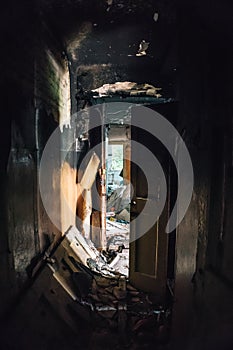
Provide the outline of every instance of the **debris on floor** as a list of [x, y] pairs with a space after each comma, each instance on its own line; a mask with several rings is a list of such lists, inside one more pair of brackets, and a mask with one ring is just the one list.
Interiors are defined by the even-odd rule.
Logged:
[[[113, 251], [100, 252], [96, 249], [91, 241], [82, 236], [76, 227], [71, 227], [67, 232], [58, 247], [52, 255], [46, 257], [46, 262], [54, 278], [68, 295], [77, 303], [82, 306], [87, 313], [93, 314], [93, 319], [98, 319], [98, 335], [106, 332], [118, 332], [120, 347], [116, 343], [114, 348], [119, 349], [125, 346], [130, 346], [134, 348], [133, 343], [146, 344], [148, 340], [147, 336], [150, 334], [149, 339], [153, 338], [155, 342], [167, 337], [168, 331], [168, 322], [171, 311], [153, 302], [153, 297], [138, 290], [130, 284], [126, 274], [124, 274], [119, 266], [120, 255], [117, 251]], [[128, 233], [128, 228], [120, 225], [114, 222], [110, 222], [114, 230], [116, 224], [118, 229], [121, 227], [123, 233], [116, 237], [116, 241], [111, 240], [114, 235], [108, 240], [109, 246], [119, 246], [126, 243]]]
[[106, 227], [107, 249], [107, 257], [113, 257], [108, 261], [110, 266], [114, 268], [119, 273], [128, 277], [129, 271], [129, 223], [125, 221], [123, 222], [118, 222], [115, 218], [111, 217], [111, 218], [106, 220]]
[[92, 242], [81, 235], [82, 234], [74, 226], [69, 229], [62, 242], [62, 245], [65, 249], [69, 257], [72, 257], [76, 264], [82, 264], [85, 268], [89, 268], [93, 272], [100, 274], [107, 277], [114, 277], [115, 275], [114, 270], [107, 263], [106, 257], [97, 250]]
[[130, 197], [131, 187], [129, 183], [128, 185], [124, 185], [120, 186], [113, 191], [109, 197], [107, 201], [107, 211], [109, 212], [113, 211], [116, 213], [118, 213], [127, 208], [129, 208], [128, 207], [130, 203]]

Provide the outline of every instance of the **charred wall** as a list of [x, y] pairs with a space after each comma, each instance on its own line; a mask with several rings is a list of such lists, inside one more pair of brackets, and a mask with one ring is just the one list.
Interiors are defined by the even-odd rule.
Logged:
[[[231, 233], [232, 201], [231, 189], [232, 149], [232, 97], [231, 86], [233, 79], [233, 74], [231, 62], [233, 53], [228, 44], [230, 37], [227, 27], [219, 23], [224, 16], [225, 7], [221, 8], [221, 13], [207, 7], [197, 6], [190, 7], [187, 15], [187, 9], [184, 4], [179, 13], [179, 52], [180, 64], [179, 87], [179, 118], [178, 127], [184, 138], [192, 158], [194, 173], [194, 190], [192, 200], [186, 216], [177, 229], [176, 262], [176, 282], [173, 326], [178, 345], [192, 349], [199, 347], [205, 349], [222, 347], [226, 350], [232, 346], [232, 255], [229, 248], [233, 246], [233, 237]], [[214, 21], [218, 23], [217, 27], [213, 25]]]
[[[1, 139], [1, 206], [5, 209], [1, 211], [1, 283], [1, 313], [8, 306], [10, 302], [22, 288], [27, 279], [31, 264], [54, 239], [60, 235], [60, 231], [53, 225], [43, 207], [38, 186], [40, 158], [45, 145], [52, 132], [59, 126], [66, 128], [70, 114], [69, 108], [70, 102], [69, 70], [63, 47], [52, 31], [41, 19], [33, 6], [24, 2], [20, 4], [10, 3], [4, 7], [4, 17], [1, 24], [4, 35], [3, 50], [7, 53], [4, 57], [1, 84], [1, 89], [3, 98], [2, 113], [4, 128]], [[60, 168], [57, 168], [57, 174], [53, 174], [53, 183], [48, 183], [49, 191], [56, 185], [60, 190]], [[60, 202], [53, 203], [54, 210], [61, 216]]]

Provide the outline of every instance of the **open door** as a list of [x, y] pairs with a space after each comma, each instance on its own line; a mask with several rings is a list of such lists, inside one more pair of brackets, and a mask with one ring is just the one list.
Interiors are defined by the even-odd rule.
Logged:
[[[172, 164], [171, 156], [163, 144], [156, 138], [152, 134], [142, 128], [136, 127], [134, 110], [146, 105], [161, 114], [174, 125], [176, 124], [177, 110], [177, 105], [170, 100], [149, 97], [142, 97], [128, 98], [124, 97], [124, 104], [118, 95], [113, 102], [113, 98], [103, 98], [95, 100], [95, 104], [102, 103], [107, 103], [104, 107], [104, 112], [105, 124], [131, 125], [130, 129], [129, 148], [131, 155], [130, 157], [131, 161], [125, 159], [123, 178], [132, 184], [133, 192], [131, 192], [130, 219], [129, 268], [129, 277], [131, 284], [142, 291], [154, 294], [153, 300], [161, 304], [165, 301], [167, 294], [167, 279], [174, 280], [174, 260], [175, 232], [168, 234], [166, 232], [166, 227], [169, 220], [170, 212], [173, 207], [177, 189], [177, 179]], [[141, 160], [143, 158], [144, 163], [151, 160], [145, 159], [145, 155], [141, 154], [134, 149], [132, 140], [142, 145], [152, 153], [160, 164], [166, 180], [167, 190], [167, 194], [163, 210], [157, 221], [142, 235], [144, 223], [148, 221], [148, 217], [151, 213], [145, 211], [145, 204], [150, 201], [150, 207], [156, 208], [161, 200], [161, 187], [156, 173], [153, 175], [153, 168], [148, 164], [147, 168], [155, 179], [156, 184], [153, 192], [148, 196], [147, 177], [140, 168]], [[140, 215], [142, 220], [138, 223], [135, 223], [135, 219]], [[107, 160], [102, 158], [103, 164]], [[137, 158], [137, 163], [132, 160]], [[143, 112], [139, 117], [143, 118]]]
[[[144, 222], [148, 219], [149, 214], [144, 210], [143, 214], [141, 213], [147, 201], [151, 201], [151, 203], [155, 208], [160, 198], [160, 186], [157, 178], [156, 183], [157, 192], [152, 196], [148, 197], [146, 176], [137, 164], [131, 162], [131, 180], [134, 190], [133, 197], [131, 203], [131, 222], [130, 233], [131, 237], [130, 250], [130, 282], [137, 288], [154, 294], [155, 298], [158, 302], [163, 302], [166, 293], [168, 250], [168, 243], [169, 236], [165, 231], [166, 226], [169, 218], [169, 188], [164, 208], [162, 213], [157, 222], [144, 234], [139, 238], [134, 241], [134, 237], [138, 237], [143, 229]], [[152, 152], [160, 163], [163, 169], [167, 183], [169, 183], [169, 156], [163, 145], [152, 135], [146, 131], [138, 127], [132, 126], [131, 132], [131, 140], [138, 142], [144, 146]], [[137, 158], [139, 164], [141, 164], [140, 157], [145, 157], [142, 153], [134, 154], [135, 150], [131, 145], [132, 159]], [[135, 224], [134, 219], [140, 214], [141, 216], [140, 224]], [[132, 125], [133, 125], [133, 109], [132, 111]], [[149, 163], [147, 169], [152, 169]], [[152, 174], [155, 178], [157, 174]]]

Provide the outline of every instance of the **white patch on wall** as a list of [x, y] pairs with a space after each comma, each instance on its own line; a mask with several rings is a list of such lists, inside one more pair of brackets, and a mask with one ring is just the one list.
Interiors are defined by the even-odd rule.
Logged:
[[67, 70], [63, 75], [60, 82], [60, 112], [59, 125], [62, 132], [64, 127], [71, 128], [71, 123], [70, 125], [71, 119], [71, 107], [70, 88], [70, 78], [68, 68], [67, 66]]
[[64, 128], [71, 128], [71, 108], [70, 85], [70, 79], [68, 65], [68, 61], [63, 60], [62, 59], [60, 63], [48, 49], [47, 53], [48, 59], [50, 63], [54, 68], [54, 73], [59, 86], [58, 85], [59, 92], [58, 90], [59, 101], [57, 101], [58, 105], [59, 117], [59, 126], [62, 133]]
[[153, 18], [155, 22], [157, 22], [159, 17], [159, 14], [156, 12], [155, 11]]

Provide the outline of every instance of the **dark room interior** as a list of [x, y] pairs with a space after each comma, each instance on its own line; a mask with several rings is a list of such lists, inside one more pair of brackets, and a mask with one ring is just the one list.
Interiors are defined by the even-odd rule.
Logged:
[[[1, 332], [0, 349], [5, 350], [125, 349], [192, 350], [233, 350], [233, 6], [229, 0], [189, 0], [10, 0], [1, 4], [1, 108], [2, 132], [0, 142], [0, 204], [0, 316]], [[165, 227], [172, 213], [178, 217], [191, 177], [183, 186], [183, 197], [179, 195], [180, 177], [187, 172], [179, 160], [179, 136], [184, 142], [193, 165], [193, 188], [185, 215], [168, 234]], [[177, 134], [178, 139], [165, 128], [166, 139], [171, 143], [172, 153], [146, 126], [147, 120], [153, 120], [154, 113], [162, 115]], [[163, 208], [157, 221], [142, 236], [142, 228], [135, 219], [144, 212], [144, 224], [151, 215], [143, 211], [149, 201], [155, 209], [164, 198]], [[163, 178], [154, 172], [149, 156], [137, 152], [136, 142], [155, 155], [163, 170], [167, 193], [162, 193]], [[144, 173], [135, 160], [148, 166], [149, 174]], [[150, 175], [156, 188], [151, 195], [149, 180]], [[173, 211], [178, 196], [180, 207]]]

